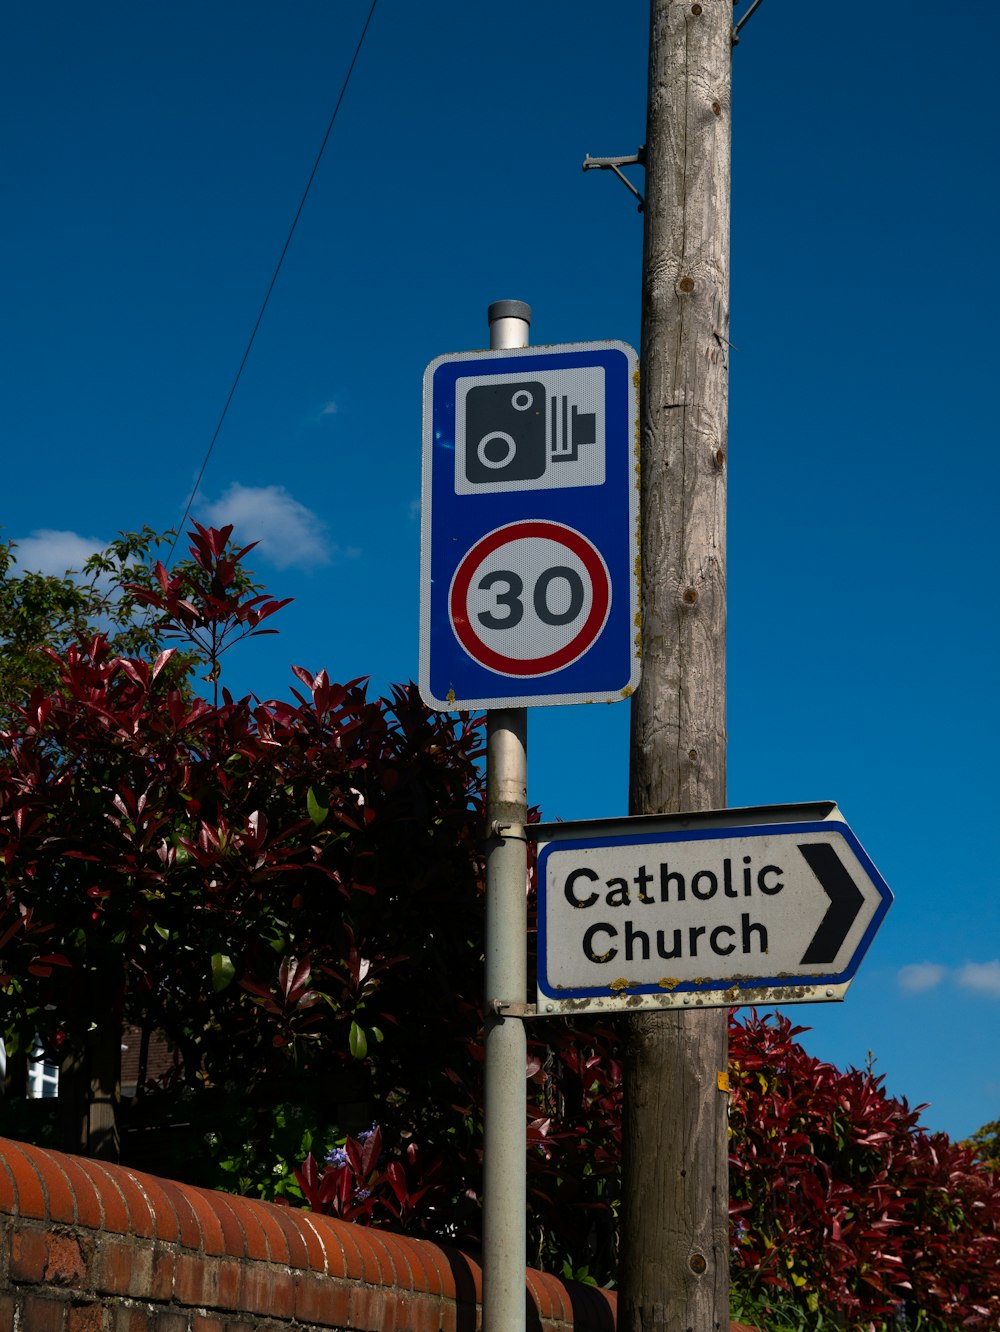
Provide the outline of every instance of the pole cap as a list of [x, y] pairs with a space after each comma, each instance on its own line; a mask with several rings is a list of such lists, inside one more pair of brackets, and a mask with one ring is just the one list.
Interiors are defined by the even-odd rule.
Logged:
[[513, 318], [522, 320], [530, 325], [531, 319], [531, 307], [527, 303], [517, 300], [501, 300], [491, 303], [488, 307], [488, 321], [490, 325], [497, 321], [503, 319]]

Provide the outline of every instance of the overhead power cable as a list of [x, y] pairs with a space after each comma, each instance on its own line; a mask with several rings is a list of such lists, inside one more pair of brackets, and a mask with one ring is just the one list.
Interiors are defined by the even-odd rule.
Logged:
[[318, 152], [314, 162], [243, 355], [190, 494], [167, 557], [168, 563], [189, 516], [208, 464], [240, 381], [286, 256], [322, 159], [360, 54], [378, 1], [372, 0], [371, 5]]

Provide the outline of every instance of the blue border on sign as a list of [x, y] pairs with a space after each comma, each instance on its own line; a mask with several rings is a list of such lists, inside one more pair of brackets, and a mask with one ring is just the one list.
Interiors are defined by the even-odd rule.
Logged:
[[[634, 528], [636, 524], [632, 366], [633, 353], [622, 344], [581, 345], [564, 349], [526, 348], [505, 355], [474, 353], [441, 358], [429, 368], [430, 456], [425, 458], [424, 491], [424, 546], [422, 561], [421, 689], [428, 704], [439, 707], [500, 706], [546, 702], [625, 697], [635, 682]], [[601, 552], [611, 579], [612, 599], [607, 621], [593, 646], [569, 666], [540, 677], [516, 677], [495, 672], [473, 660], [458, 641], [450, 623], [448, 595], [456, 569], [469, 550], [487, 533], [512, 522], [542, 518], [574, 528]], [[455, 493], [456, 385], [459, 377], [514, 374], [598, 366], [605, 371], [605, 481], [601, 485], [462, 495]]]
[[[743, 977], [736, 983], [709, 978], [703, 982], [681, 981], [670, 993], [694, 993], [719, 990], [735, 983], [739, 989], [786, 986], [801, 983], [833, 985], [849, 981], [855, 974], [893, 900], [891, 891], [849, 826], [838, 821], [810, 821], [792, 824], [785, 823], [646, 834], [583, 838], [552, 839], [539, 850], [536, 874], [538, 950], [537, 957], [537, 984], [540, 995], [555, 1000], [609, 996], [609, 986], [569, 987], [551, 987], [546, 974], [548, 946], [547, 913], [547, 861], [550, 853], [621, 846], [626, 847], [756, 837], [770, 835], [792, 836], [815, 832], [838, 834], [846, 841], [879, 894], [880, 902], [847, 966], [839, 973], [810, 974], [802, 977], [777, 976]], [[655, 984], [631, 986], [619, 992], [622, 997], [638, 994], [663, 994], [662, 989]]]

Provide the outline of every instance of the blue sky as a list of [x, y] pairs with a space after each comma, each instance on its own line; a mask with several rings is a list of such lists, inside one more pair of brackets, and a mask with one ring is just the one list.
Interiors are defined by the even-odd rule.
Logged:
[[[735, 49], [729, 516], [729, 804], [835, 799], [897, 898], [845, 1002], [796, 1008], [810, 1051], [844, 1067], [874, 1056], [891, 1092], [929, 1106], [923, 1123], [961, 1137], [1000, 1113], [1000, 910], [998, 906], [995, 534], [998, 480], [994, 358], [996, 165], [992, 92], [1000, 16], [993, 5], [947, 13], [929, 0], [852, 12], [787, 0], [763, 0]], [[417, 675], [421, 374], [436, 355], [487, 346], [486, 305], [513, 296], [533, 305], [533, 342], [638, 341], [641, 222], [630, 195], [608, 173], [581, 172], [584, 155], [631, 154], [644, 139], [647, 5], [639, 2], [421, 6], [381, 1], [197, 501], [194, 514], [261, 541], [254, 567], [274, 594], [295, 596], [276, 637], [245, 645], [227, 668], [233, 690], [283, 694], [292, 661], [343, 679], [370, 674], [375, 690]], [[0, 31], [0, 151], [3, 168], [0, 417], [4, 479], [0, 521], [26, 564], [61, 571], [124, 528], [175, 526], [209, 445], [368, 12], [368, 0], [70, 4], [7, 6]], [[548, 818], [612, 817], [627, 812], [627, 705], [536, 709], [531, 713], [529, 794]]]

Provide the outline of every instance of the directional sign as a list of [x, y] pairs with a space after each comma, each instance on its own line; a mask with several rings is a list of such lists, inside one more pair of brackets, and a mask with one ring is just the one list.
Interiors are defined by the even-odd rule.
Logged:
[[538, 1012], [616, 1011], [621, 1009], [778, 1003], [842, 999], [893, 898], [888, 887], [832, 802], [671, 816], [654, 816], [598, 822], [537, 825], [530, 830], [538, 845]]
[[424, 385], [420, 688], [426, 703], [440, 710], [617, 700], [628, 696], [638, 682], [638, 490], [636, 448], [636, 353], [624, 344], [611, 342], [468, 353], [438, 357], [426, 370]]

